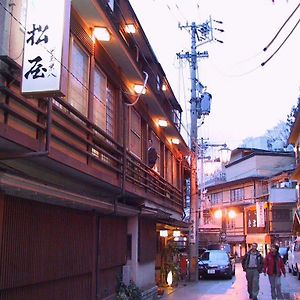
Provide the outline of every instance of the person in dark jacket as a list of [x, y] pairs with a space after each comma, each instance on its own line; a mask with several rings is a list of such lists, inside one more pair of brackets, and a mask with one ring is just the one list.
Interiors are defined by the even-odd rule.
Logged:
[[251, 245], [251, 248], [242, 259], [242, 265], [243, 269], [246, 273], [247, 284], [249, 296], [250, 299], [257, 300], [259, 289], [259, 276], [263, 269], [263, 258], [259, 251], [257, 249], [258, 246], [256, 242]]
[[282, 273], [285, 277], [286, 276], [286, 272], [283, 260], [280, 255], [278, 251], [280, 246], [272, 244], [274, 245], [271, 245], [270, 251], [267, 255], [264, 262], [264, 266], [263, 269], [264, 275], [268, 274], [269, 280], [271, 287], [271, 293], [272, 299], [284, 299], [281, 290], [281, 277]]

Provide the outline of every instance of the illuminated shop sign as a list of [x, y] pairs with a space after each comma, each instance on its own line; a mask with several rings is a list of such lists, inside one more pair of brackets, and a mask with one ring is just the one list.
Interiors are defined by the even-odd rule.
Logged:
[[65, 80], [62, 80], [65, 76], [66, 71], [64, 67], [67, 61], [69, 31], [70, 9], [70, 0], [29, 0], [27, 6], [26, 29], [25, 33], [23, 66], [22, 79], [22, 93], [27, 94], [60, 95], [65, 95], [66, 91]]

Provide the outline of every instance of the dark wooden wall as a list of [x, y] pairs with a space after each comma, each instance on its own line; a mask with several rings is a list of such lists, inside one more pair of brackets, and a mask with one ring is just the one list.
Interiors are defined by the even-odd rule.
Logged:
[[0, 300], [68, 300], [103, 299], [115, 295], [117, 283], [117, 276], [121, 275], [122, 267], [126, 262], [127, 218], [105, 217], [98, 216], [90, 212], [82, 212], [75, 210], [7, 196], [0, 193]]

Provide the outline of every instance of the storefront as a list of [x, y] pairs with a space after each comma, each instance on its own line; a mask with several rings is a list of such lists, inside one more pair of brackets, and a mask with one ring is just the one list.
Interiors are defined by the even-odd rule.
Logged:
[[252, 243], [257, 243], [258, 245], [258, 249], [264, 257], [265, 256], [266, 256], [268, 249], [267, 245], [270, 245], [271, 243], [271, 238], [269, 234], [263, 233], [257, 233], [255, 234], [248, 234], [246, 237], [246, 243], [249, 249]]

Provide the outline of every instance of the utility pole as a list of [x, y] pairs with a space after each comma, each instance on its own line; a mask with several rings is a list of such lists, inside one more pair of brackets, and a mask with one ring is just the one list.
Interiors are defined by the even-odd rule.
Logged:
[[[189, 31], [191, 35], [191, 52], [181, 53], [177, 53], [177, 57], [180, 59], [187, 59], [190, 64], [191, 86], [190, 112], [191, 124], [190, 140], [191, 154], [191, 158], [190, 199], [190, 220], [191, 224], [189, 232], [189, 279], [193, 281], [198, 280], [199, 233], [199, 219], [200, 205], [198, 192], [197, 177], [198, 143], [198, 119], [201, 119], [203, 115], [208, 115], [210, 112], [210, 105], [211, 95], [205, 91], [203, 94], [203, 86], [197, 78], [197, 62], [198, 58], [208, 58], [208, 51], [197, 52], [197, 47], [207, 42], [214, 40], [212, 33], [212, 19], [210, 18], [207, 22], [198, 25], [194, 22], [184, 25], [179, 25], [179, 29], [185, 29]], [[199, 44], [196, 44], [197, 40]]]
[[198, 137], [197, 122], [198, 118], [197, 105], [197, 97], [196, 86], [198, 82], [197, 77], [197, 59], [200, 58], [208, 57], [208, 53], [206, 52], [201, 53], [196, 51], [196, 42], [197, 30], [202, 27], [194, 22], [191, 25], [179, 26], [181, 28], [189, 28], [191, 31], [191, 53], [178, 53], [177, 57], [181, 59], [185, 59], [189, 60], [190, 64], [191, 86], [191, 98], [190, 102], [191, 108], [190, 112], [191, 122], [190, 144], [191, 150], [191, 167], [190, 190], [190, 217], [191, 225], [189, 237], [190, 244], [189, 245], [189, 279], [193, 281], [198, 280], [198, 240], [199, 214], [198, 216], [199, 208], [197, 179], [197, 161], [198, 153], [197, 141]]

